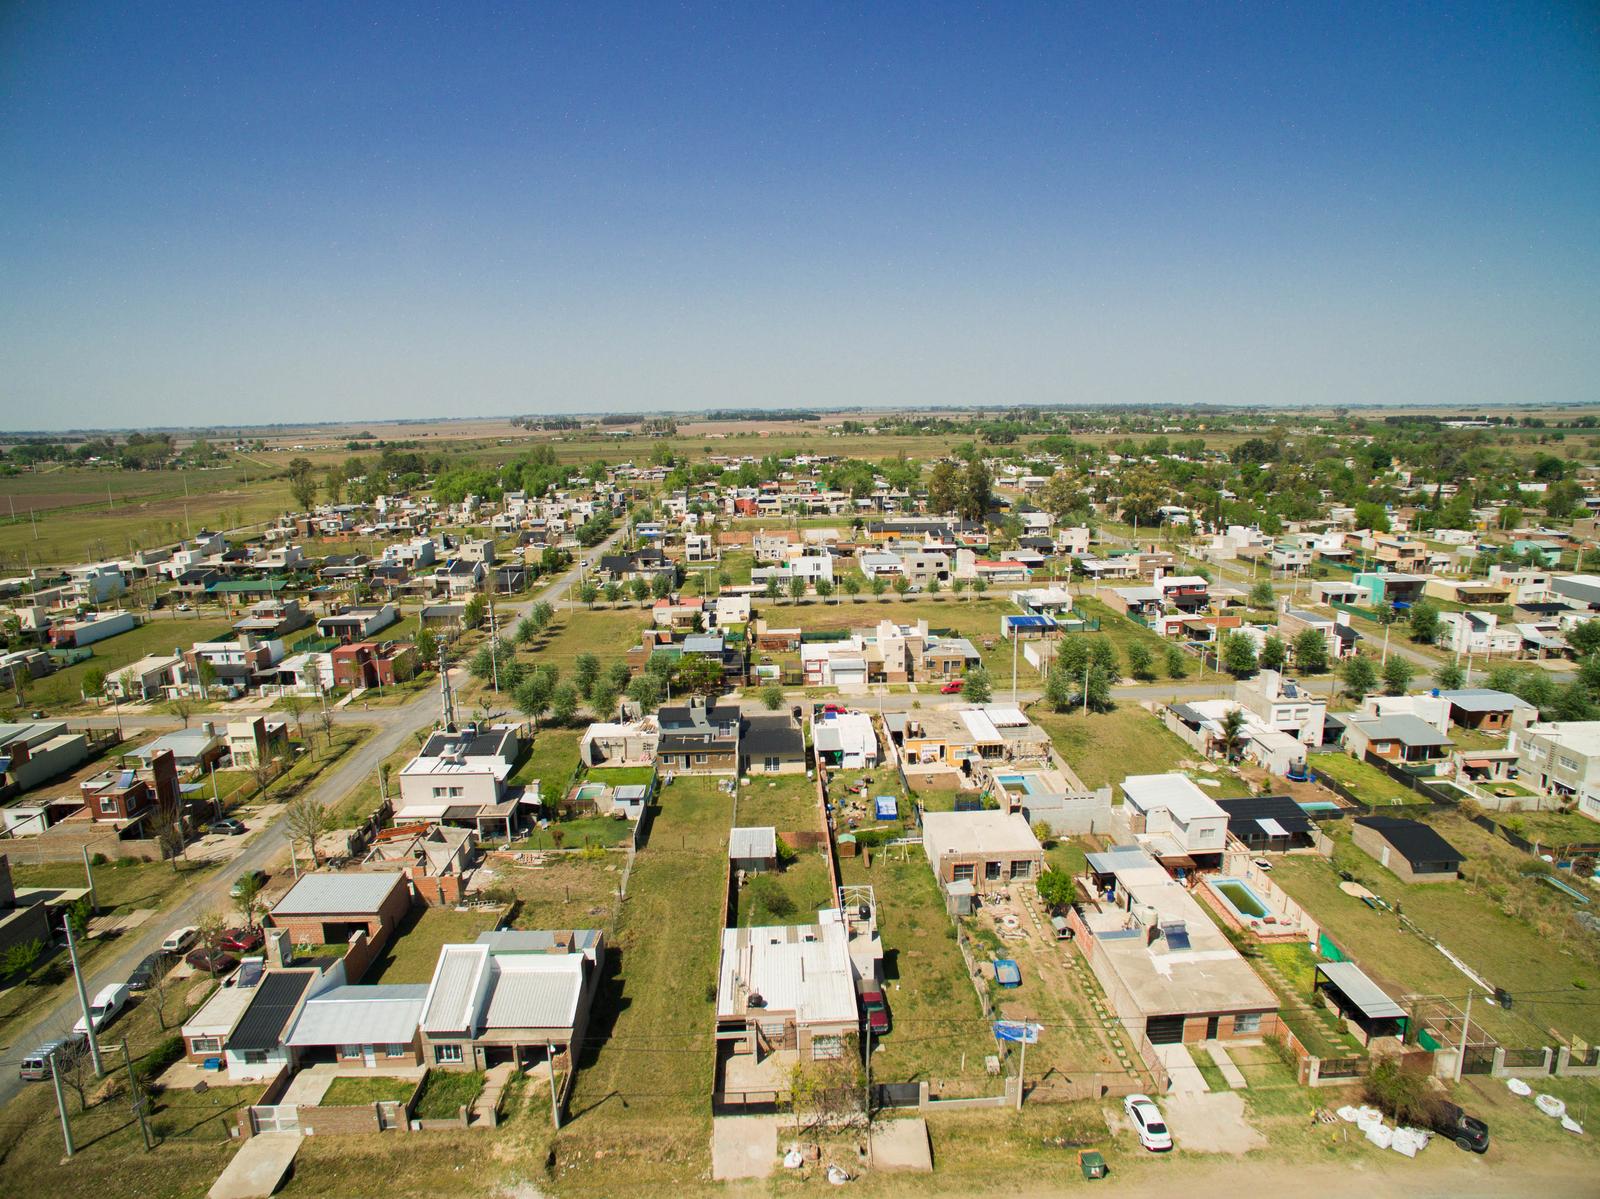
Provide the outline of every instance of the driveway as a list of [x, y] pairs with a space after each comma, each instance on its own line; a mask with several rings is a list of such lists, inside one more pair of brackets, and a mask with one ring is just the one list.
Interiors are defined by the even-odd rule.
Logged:
[[1266, 1146], [1267, 1139], [1246, 1121], [1243, 1095], [1232, 1091], [1172, 1093], [1158, 1102], [1167, 1119], [1176, 1146], [1180, 1151], [1240, 1155]]
[[713, 1119], [712, 1164], [713, 1178], [718, 1181], [770, 1177], [777, 1165], [779, 1116], [724, 1116]]

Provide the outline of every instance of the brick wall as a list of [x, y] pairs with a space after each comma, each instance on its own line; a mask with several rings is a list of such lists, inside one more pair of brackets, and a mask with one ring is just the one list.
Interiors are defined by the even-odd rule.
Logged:
[[464, 892], [463, 879], [456, 875], [438, 877], [420, 876], [412, 876], [412, 884], [422, 902], [430, 906], [453, 906], [461, 902]]

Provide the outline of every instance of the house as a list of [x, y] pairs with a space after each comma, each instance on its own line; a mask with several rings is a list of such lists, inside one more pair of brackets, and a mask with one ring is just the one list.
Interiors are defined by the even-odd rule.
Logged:
[[579, 743], [580, 761], [587, 767], [605, 766], [618, 767], [654, 765], [661, 732], [654, 717], [646, 716], [637, 721], [622, 723], [595, 722], [589, 725]]
[[1494, 612], [1460, 611], [1442, 611], [1437, 616], [1440, 631], [1437, 640], [1440, 646], [1458, 655], [1513, 657], [1519, 655], [1523, 648], [1523, 633], [1514, 625], [1502, 625]]
[[1577, 812], [1600, 822], [1600, 721], [1567, 721], [1563, 722], [1535, 722], [1511, 731], [1506, 747], [1517, 754], [1518, 781], [1556, 798], [1575, 800]]
[[234, 767], [250, 768], [277, 757], [287, 757], [290, 745], [287, 722], [283, 719], [258, 716], [250, 719], [229, 722], [225, 727], [227, 749]]
[[228, 748], [223, 737], [219, 735], [214, 724], [209, 719], [194, 727], [169, 732], [134, 750], [132, 755], [148, 768], [162, 752], [170, 752], [177, 767], [182, 771], [203, 770], [220, 760]]
[[741, 715], [738, 703], [718, 701], [709, 703], [704, 697], [695, 696], [686, 704], [660, 707], [655, 716], [660, 729], [657, 747], [657, 761], [660, 769], [693, 774], [736, 774], [740, 764], [739, 748]]
[[1515, 695], [1490, 689], [1475, 688], [1439, 692], [1439, 697], [1447, 702], [1449, 709], [1449, 719], [1455, 725], [1472, 730], [1486, 732], [1502, 732], [1514, 727], [1524, 727], [1538, 718], [1538, 709]]
[[521, 744], [517, 727], [508, 725], [488, 726], [468, 725], [456, 731], [439, 731], [431, 734], [419, 753], [400, 770], [400, 794], [394, 812], [395, 823], [448, 818], [468, 818], [487, 809], [496, 809], [504, 798], [505, 786], [520, 754]]
[[728, 854], [732, 869], [751, 873], [777, 870], [777, 837], [775, 827], [736, 827], [731, 830]]
[[462, 603], [444, 603], [422, 606], [419, 616], [421, 626], [436, 631], [460, 631], [463, 626], [466, 605]]
[[144, 657], [117, 671], [106, 679], [105, 692], [123, 701], [132, 701], [167, 698], [180, 690], [186, 678], [184, 658], [179, 654], [165, 655], [157, 654]]
[[1358, 636], [1349, 623], [1349, 613], [1337, 612], [1330, 616], [1294, 607], [1285, 600], [1278, 616], [1277, 633], [1287, 644], [1291, 644], [1299, 635], [1308, 630], [1315, 630], [1322, 635], [1329, 657], [1340, 661], [1354, 653]]
[[336, 647], [331, 652], [335, 686], [361, 690], [394, 685], [408, 680], [415, 675], [417, 654], [412, 643], [353, 641]]
[[1327, 698], [1315, 695], [1298, 683], [1275, 670], [1263, 669], [1253, 678], [1238, 681], [1235, 687], [1235, 701], [1258, 718], [1266, 727], [1288, 734], [1305, 746], [1318, 747], [1323, 743]]
[[791, 712], [774, 712], [745, 717], [740, 737], [741, 775], [766, 775], [804, 773], [806, 769], [806, 749], [803, 731]]
[[737, 1055], [761, 1055], [763, 1051], [790, 1050], [803, 1060], [839, 1058], [845, 1051], [846, 1039], [857, 1032], [859, 1024], [855, 968], [850, 954], [848, 931], [837, 908], [820, 911], [816, 925], [728, 928], [723, 931], [716, 1003], [718, 1047]]
[[431, 906], [458, 905], [465, 896], [464, 877], [475, 860], [479, 837], [476, 829], [436, 824], [426, 825], [412, 824], [393, 826], [378, 832], [360, 866], [362, 870], [393, 871], [397, 869], [406, 875], [417, 898]]
[[379, 605], [350, 605], [318, 620], [317, 626], [320, 636], [334, 639], [343, 644], [370, 640], [376, 633], [398, 621], [398, 614], [394, 604], [387, 603]]
[[215, 684], [243, 693], [262, 679], [271, 677], [272, 668], [284, 658], [284, 646], [281, 640], [259, 641], [250, 634], [241, 633], [235, 639], [194, 643], [184, 654], [185, 663], [184, 678], [191, 686], [203, 686], [207, 673], [212, 674]]
[[1019, 813], [983, 810], [956, 812], [925, 812], [923, 818], [923, 850], [942, 888], [952, 883], [970, 882], [980, 893], [1017, 881], [1033, 881], [1043, 870], [1043, 851], [1025, 818]]
[[422, 1059], [419, 1031], [420, 1016], [428, 989], [427, 984], [390, 984], [333, 986], [307, 997], [282, 1040], [293, 1053], [298, 1068], [325, 1062], [336, 1063], [343, 1069], [417, 1065]]
[[842, 712], [822, 710], [814, 711], [811, 729], [811, 741], [818, 765], [837, 769], [860, 769], [875, 766], [879, 759], [877, 736], [868, 713], [854, 711]]
[[64, 721], [27, 721], [16, 723], [0, 723], [0, 784], [23, 792], [71, 771], [88, 759], [90, 749], [86, 733], [71, 733]]
[[1130, 775], [1123, 779], [1124, 815], [1131, 830], [1158, 858], [1184, 869], [1196, 864], [1198, 858], [1220, 855], [1225, 846], [1227, 813], [1184, 774], [1168, 773], [1151, 775]]
[[1214, 802], [1227, 814], [1227, 834], [1253, 853], [1282, 852], [1312, 847], [1314, 825], [1303, 809], [1289, 796], [1256, 796], [1242, 798], [1219, 799]]
[[1408, 819], [1386, 816], [1365, 816], [1356, 818], [1352, 832], [1353, 843], [1407, 883], [1456, 881], [1464, 856], [1431, 827]]
[[476, 943], [443, 945], [425, 997], [419, 1022], [426, 1065], [441, 1069], [480, 1070], [506, 1063], [525, 1069], [545, 1061], [570, 1072], [576, 1065], [575, 1047], [582, 1045], [605, 960], [604, 935], [596, 930], [503, 930], [481, 933]]
[[95, 821], [121, 823], [145, 819], [157, 811], [176, 813], [181, 810], [180, 788], [176, 763], [170, 750], [155, 753], [147, 768], [135, 770], [126, 768], [106, 770], [80, 783], [79, 792], [83, 802], [82, 817]]
[[268, 927], [286, 929], [293, 945], [347, 945], [357, 933], [364, 933], [374, 954], [384, 946], [412, 907], [412, 891], [404, 872], [379, 873], [353, 872], [306, 872], [274, 906], [263, 921]]
[[1119, 845], [1107, 851], [1088, 854], [1082, 888], [1087, 897], [1067, 913], [1068, 924], [1077, 934], [1076, 945], [1089, 962], [1115, 1014], [1136, 1043], [1156, 1045], [1254, 1039], [1282, 1035], [1276, 997], [1191, 894], [1141, 847]]
[[1433, 767], [1448, 758], [1452, 742], [1425, 721], [1413, 715], [1396, 714], [1377, 717], [1345, 716], [1344, 746], [1354, 757], [1361, 758], [1368, 754], [1401, 765], [1411, 767]]
[[104, 612], [92, 612], [82, 616], [57, 621], [51, 625], [49, 633], [51, 644], [57, 648], [82, 647], [90, 645], [131, 630], [137, 625], [133, 613], [125, 611]]

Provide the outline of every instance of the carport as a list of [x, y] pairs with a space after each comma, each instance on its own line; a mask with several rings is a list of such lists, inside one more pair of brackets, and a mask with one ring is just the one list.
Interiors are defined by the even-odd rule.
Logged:
[[1366, 1045], [1376, 1037], [1403, 1037], [1408, 1020], [1408, 1013], [1354, 963], [1346, 961], [1320, 963], [1316, 966], [1313, 992], [1348, 1022], [1354, 1035]]

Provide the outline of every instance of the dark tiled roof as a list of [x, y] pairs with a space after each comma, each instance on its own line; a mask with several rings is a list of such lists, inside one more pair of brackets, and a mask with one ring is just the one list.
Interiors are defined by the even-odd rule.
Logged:
[[1465, 856], [1429, 826], [1402, 818], [1383, 816], [1358, 817], [1356, 823], [1376, 830], [1396, 850], [1412, 864], [1440, 862], [1461, 862]]
[[227, 1048], [231, 1050], [270, 1050], [278, 1046], [285, 1029], [312, 980], [312, 970], [268, 973], [258, 986], [257, 991], [228, 1042]]
[[756, 715], [749, 718], [741, 738], [741, 749], [750, 756], [779, 755], [803, 758], [805, 750], [803, 733], [790, 716], [783, 714]]
[[1288, 833], [1310, 833], [1313, 824], [1298, 803], [1288, 796], [1259, 796], [1230, 799], [1219, 799], [1215, 801], [1229, 816], [1229, 832], [1242, 837], [1247, 833], [1253, 834], [1260, 831], [1255, 822], [1265, 819], [1276, 821]]

